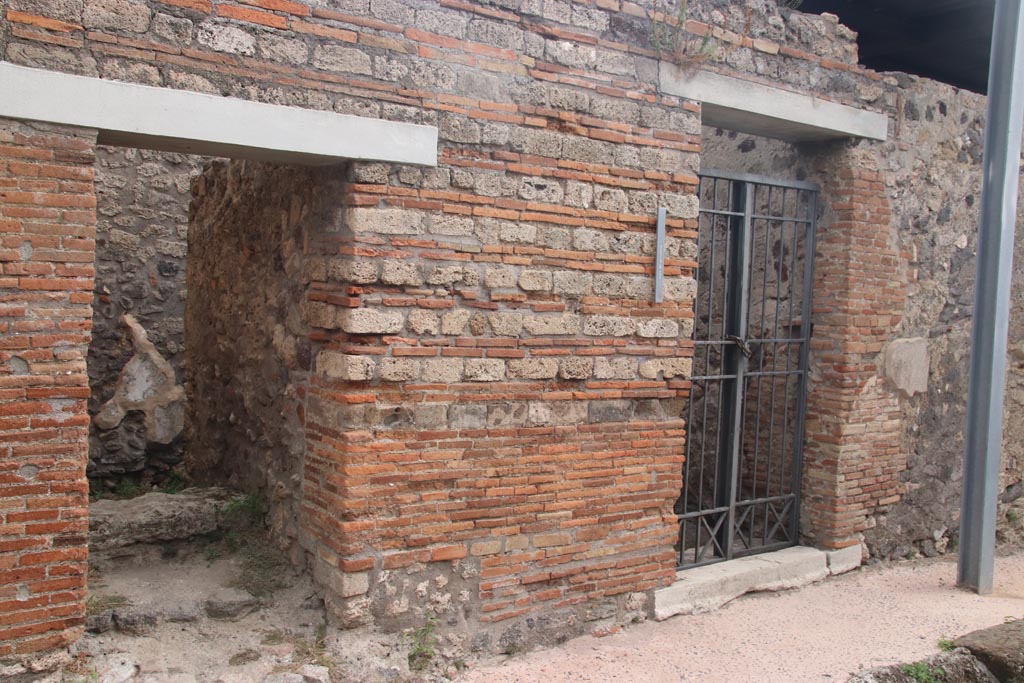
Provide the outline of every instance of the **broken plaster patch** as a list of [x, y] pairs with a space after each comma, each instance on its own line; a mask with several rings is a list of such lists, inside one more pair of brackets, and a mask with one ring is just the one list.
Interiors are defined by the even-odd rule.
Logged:
[[897, 390], [905, 397], [910, 397], [918, 393], [925, 393], [928, 387], [929, 359], [927, 340], [923, 338], [896, 339], [888, 344], [885, 354], [885, 376], [893, 386]]
[[39, 466], [28, 464], [18, 468], [18, 476], [25, 480], [34, 480], [40, 471]]
[[144, 412], [148, 440], [155, 443], [168, 444], [184, 429], [184, 388], [177, 384], [173, 368], [148, 338], [146, 330], [130, 315], [125, 314], [122, 319], [131, 332], [136, 353], [122, 370], [114, 395], [92, 419], [99, 429], [109, 430], [116, 427], [130, 410]]
[[14, 375], [23, 375], [29, 373], [29, 364], [23, 359], [17, 356], [12, 356], [9, 360], [9, 365]]

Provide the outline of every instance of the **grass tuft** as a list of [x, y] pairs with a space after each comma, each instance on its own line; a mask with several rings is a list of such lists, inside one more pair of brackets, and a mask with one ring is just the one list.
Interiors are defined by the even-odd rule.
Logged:
[[941, 683], [945, 679], [946, 671], [940, 667], [932, 668], [925, 662], [918, 662], [911, 664], [905, 664], [900, 669], [917, 683]]
[[115, 608], [127, 606], [131, 604], [127, 597], [117, 594], [110, 594], [106, 595], [94, 595], [89, 597], [87, 601], [86, 608], [87, 616], [94, 616]]

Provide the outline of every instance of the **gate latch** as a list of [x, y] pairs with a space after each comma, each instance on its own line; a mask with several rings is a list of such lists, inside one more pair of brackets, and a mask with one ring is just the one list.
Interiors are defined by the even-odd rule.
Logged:
[[734, 335], [727, 335], [725, 338], [726, 341], [730, 341], [736, 344], [739, 348], [742, 354], [749, 360], [753, 357], [753, 351], [744, 339]]

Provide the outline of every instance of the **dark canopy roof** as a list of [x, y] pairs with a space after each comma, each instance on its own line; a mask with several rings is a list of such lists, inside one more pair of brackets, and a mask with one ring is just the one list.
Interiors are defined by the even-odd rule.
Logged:
[[841, 22], [858, 32], [861, 64], [879, 71], [902, 71], [930, 78], [981, 93], [986, 92], [990, 45], [995, 0], [805, 0], [799, 7], [800, 11], [817, 13], [830, 12], [839, 16]]

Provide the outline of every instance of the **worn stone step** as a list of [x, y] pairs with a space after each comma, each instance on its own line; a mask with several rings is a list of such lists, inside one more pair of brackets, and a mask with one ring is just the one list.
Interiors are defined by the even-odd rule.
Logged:
[[202, 615], [219, 620], [236, 621], [250, 614], [261, 607], [261, 601], [245, 590], [232, 587], [221, 587], [207, 597], [169, 606], [160, 606], [152, 604], [132, 605], [108, 609], [88, 616], [86, 620], [86, 630], [93, 633], [101, 633], [113, 630], [135, 636], [147, 635], [154, 631], [160, 622], [167, 621], [179, 623], [197, 621]]
[[240, 496], [222, 487], [188, 489], [175, 494], [153, 492], [125, 500], [103, 499], [92, 502], [89, 507], [89, 546], [92, 551], [110, 550], [137, 544], [161, 543], [186, 539], [215, 531], [220, 523], [221, 511]]
[[676, 615], [702, 613], [712, 611], [740, 596], [750, 592], [783, 590], [800, 587], [821, 580], [830, 575], [852, 570], [859, 566], [861, 554], [859, 545], [838, 551], [828, 552], [806, 547], [795, 547], [678, 572], [676, 583], [655, 592], [655, 618], [660, 621]]

